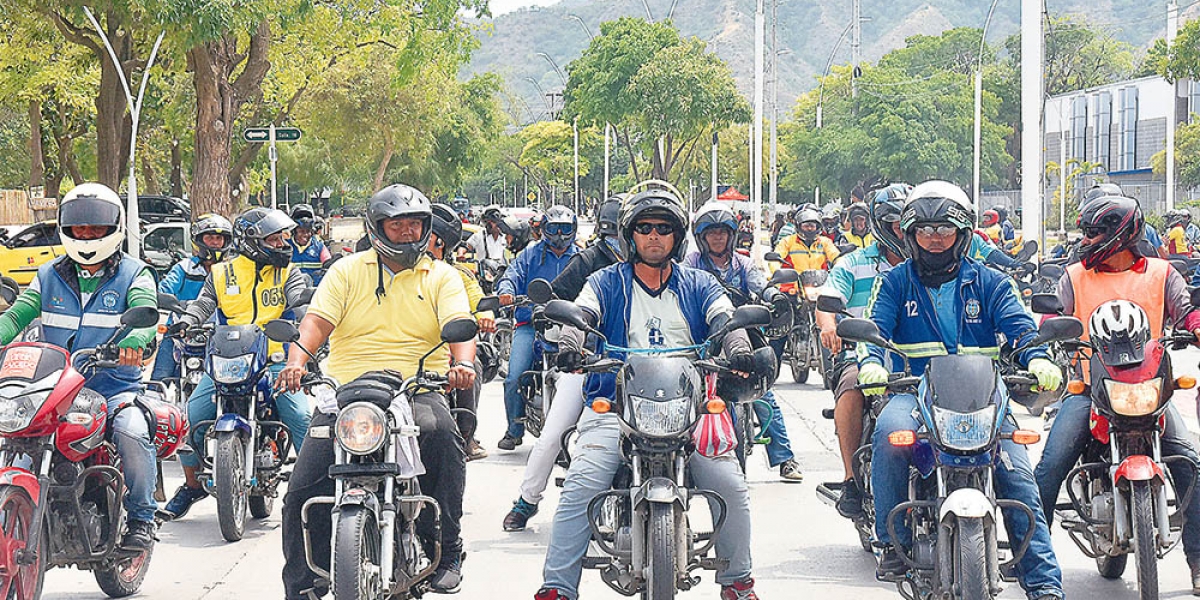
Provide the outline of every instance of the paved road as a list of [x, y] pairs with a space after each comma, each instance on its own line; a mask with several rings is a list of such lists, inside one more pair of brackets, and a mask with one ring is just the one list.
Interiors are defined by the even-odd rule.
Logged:
[[[755, 572], [761, 597], [772, 600], [806, 598], [898, 599], [894, 587], [873, 580], [874, 559], [860, 549], [850, 524], [817, 499], [813, 490], [819, 482], [841, 477], [831, 422], [821, 419], [820, 410], [830, 405], [829, 393], [811, 385], [793, 385], [785, 371], [778, 393], [793, 443], [807, 477], [802, 484], [782, 483], [766, 465], [761, 451], [752, 457], [749, 474], [753, 499]], [[464, 530], [469, 554], [465, 567], [465, 581], [458, 599], [475, 600], [530, 598], [541, 582], [540, 572], [558, 490], [552, 487], [543, 505], [543, 513], [534, 518], [528, 531], [504, 534], [499, 525], [515, 494], [530, 443], [510, 453], [498, 453], [493, 446], [502, 434], [501, 384], [492, 382], [484, 390], [481, 436], [493, 456], [469, 466]], [[249, 526], [246, 539], [236, 544], [224, 543], [217, 528], [212, 500], [199, 504], [185, 520], [164, 526], [151, 570], [139, 598], [171, 600], [246, 598], [282, 598], [279, 513]], [[1058, 530], [1054, 537], [1070, 598], [1137, 598], [1133, 579], [1109, 581], [1099, 578], [1090, 562]], [[103, 598], [89, 574], [59, 568], [47, 575], [46, 599]], [[1176, 549], [1161, 564], [1162, 598], [1186, 597], [1186, 565], [1181, 551]], [[603, 585], [595, 571], [584, 573], [583, 592], [586, 598], [619, 598]], [[1177, 368], [1195, 373], [1200, 351], [1187, 351], [1177, 362]], [[710, 575], [704, 574], [705, 584], [683, 598], [716, 598]], [[1178, 398], [1195, 425], [1194, 392]], [[168, 490], [181, 481], [176, 463], [168, 466]], [[1003, 594], [1004, 599], [1024, 597], [1014, 583]], [[1040, 420], [1024, 416], [1027, 426], [1040, 427]]]

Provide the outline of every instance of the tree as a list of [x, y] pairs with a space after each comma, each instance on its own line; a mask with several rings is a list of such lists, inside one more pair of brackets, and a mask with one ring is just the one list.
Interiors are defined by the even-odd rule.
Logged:
[[[551, 198], [553, 190], [567, 190], [573, 188], [574, 168], [574, 137], [571, 125], [560, 121], [542, 121], [533, 124], [521, 131], [518, 137], [523, 143], [518, 163], [531, 177], [531, 182], [541, 189], [541, 198]], [[580, 149], [579, 171], [582, 178], [590, 171], [591, 165], [587, 155], [593, 153], [600, 135], [592, 128], [584, 128], [579, 131]]]

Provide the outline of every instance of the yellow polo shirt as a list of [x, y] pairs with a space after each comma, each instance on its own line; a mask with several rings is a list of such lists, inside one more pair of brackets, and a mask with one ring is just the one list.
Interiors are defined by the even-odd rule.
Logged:
[[[384, 268], [383, 278], [386, 294], [377, 299], [376, 292], [379, 280], [377, 254], [373, 249], [351, 255], [335, 263], [320, 283], [308, 310], [333, 324], [334, 328], [330, 338], [330, 353], [326, 373], [345, 384], [370, 371], [392, 369], [408, 377], [415, 373], [421, 357], [439, 343], [442, 325], [459, 318], [472, 318], [467, 294], [462, 279], [453, 266], [423, 256], [415, 267], [393, 275]], [[425, 369], [444, 374], [449, 368], [450, 355], [448, 347], [444, 346], [426, 360]]]

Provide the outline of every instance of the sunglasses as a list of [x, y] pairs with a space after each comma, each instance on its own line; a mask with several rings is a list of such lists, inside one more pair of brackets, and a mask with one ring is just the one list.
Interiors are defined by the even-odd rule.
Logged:
[[945, 238], [956, 234], [957, 228], [952, 225], [929, 225], [916, 228], [917, 237], [930, 238], [936, 237], [941, 238]]
[[568, 223], [551, 223], [545, 225], [543, 228], [544, 232], [549, 235], [569, 235], [575, 232], [575, 226]]
[[1105, 235], [1108, 231], [1108, 227], [1085, 227], [1082, 229], [1084, 237], [1091, 238], [1099, 237]]
[[633, 231], [638, 234], [643, 235], [649, 235], [653, 231], [662, 237], [674, 233], [674, 226], [669, 223], [639, 223], [633, 226]]

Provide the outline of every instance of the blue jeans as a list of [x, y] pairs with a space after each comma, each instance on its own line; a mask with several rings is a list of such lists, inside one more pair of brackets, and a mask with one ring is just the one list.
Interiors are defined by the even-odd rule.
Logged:
[[760, 422], [770, 421], [763, 435], [771, 440], [766, 446], [766, 450], [770, 466], [774, 467], [794, 458], [783, 417], [775, 396], [772, 390], [768, 390], [761, 398], [771, 406], [769, 411], [759, 403], [755, 403], [754, 407]]
[[164, 336], [161, 340], [155, 359], [154, 366], [151, 375], [151, 380], [160, 382], [167, 378], [178, 377], [179, 373], [179, 365], [174, 356], [174, 351], [176, 342], [175, 338]]
[[[109, 425], [121, 462], [127, 491], [124, 501], [128, 521], [152, 522], [157, 508], [154, 498], [157, 474], [156, 452], [144, 413], [139, 407], [132, 406], [119, 412]], [[107, 410], [111, 416], [121, 405], [131, 403], [137, 398], [137, 392], [124, 392], [107, 399]]]
[[[1022, 502], [1035, 514], [1034, 532], [1027, 550], [1015, 569], [1017, 577], [1030, 599], [1047, 593], [1063, 597], [1062, 574], [1053, 549], [1048, 525], [1042, 509], [1032, 469], [1025, 448], [1008, 440], [1002, 440], [999, 447], [1000, 459], [995, 467], [995, 486], [998, 497]], [[915, 395], [897, 394], [891, 397], [880, 415], [873, 435], [872, 482], [876, 513], [876, 538], [883, 544], [898, 543], [908, 545], [911, 539], [911, 531], [903, 519], [897, 519], [896, 527], [900, 540], [892, 541], [888, 533], [886, 519], [893, 508], [907, 499], [911, 448], [895, 447], [888, 442], [888, 435], [894, 431], [917, 430], [920, 426]], [[1002, 511], [1009, 540], [1022, 540], [1030, 526], [1023, 511], [1006, 509]], [[1002, 430], [1010, 432], [1016, 428], [1011, 418], [1006, 418]]]
[[[1069, 472], [1073, 469], [1086, 446], [1092, 438], [1090, 431], [1090, 417], [1091, 401], [1088, 396], [1072, 395], [1065, 398], [1055, 420], [1040, 461], [1035, 472], [1043, 506], [1053, 506], [1057, 501], [1060, 489]], [[1195, 464], [1199, 460], [1195, 449], [1187, 438], [1188, 432], [1176, 408], [1172, 405], [1168, 410], [1165, 430], [1161, 439], [1162, 456], [1183, 456]], [[1188, 558], [1200, 557], [1200, 498], [1193, 497], [1185, 510], [1182, 538], [1185, 553]], [[1181, 495], [1193, 484], [1194, 473], [1179, 461], [1173, 461], [1168, 467]], [[1054, 512], [1049, 510], [1048, 521], [1052, 521]]]
[[532, 367], [535, 353], [535, 343], [536, 333], [531, 324], [523, 324], [513, 330], [508, 368], [504, 383], [504, 400], [508, 424], [506, 435], [515, 438], [522, 438], [524, 434], [524, 425], [521, 421], [525, 415], [524, 400], [519, 391], [519, 379], [521, 375]]
[[[610, 489], [614, 477], [622, 461], [618, 447], [620, 436], [619, 420], [615, 414], [598, 414], [586, 408], [578, 424], [579, 435], [555, 516], [544, 567], [544, 588], [554, 588], [569, 599], [577, 599], [583, 560], [591, 538], [591, 531], [587, 514], [588, 505], [597, 495]], [[713, 460], [694, 453], [689, 460], [688, 467], [697, 488], [711, 490], [719, 494], [727, 503], [727, 519], [715, 545], [716, 557], [730, 560], [728, 568], [715, 574], [718, 584], [727, 585], [747, 579], [751, 573], [750, 533], [751, 525], [748, 487], [735, 455], [728, 453]]]
[[[288, 430], [291, 441], [298, 454], [307, 432], [311, 415], [311, 408], [308, 396], [301, 392], [275, 392], [274, 402], [280, 418]], [[191, 445], [192, 449], [203, 448], [205, 431], [198, 428], [195, 424], [216, 418], [215, 385], [207, 373], [202, 378], [189, 398], [187, 409], [189, 422], [192, 426], [191, 435]], [[180, 461], [183, 467], [199, 468], [201, 464], [200, 455], [194, 450], [184, 452], [180, 451]], [[281, 363], [270, 365], [270, 378], [272, 382], [284, 365]]]

